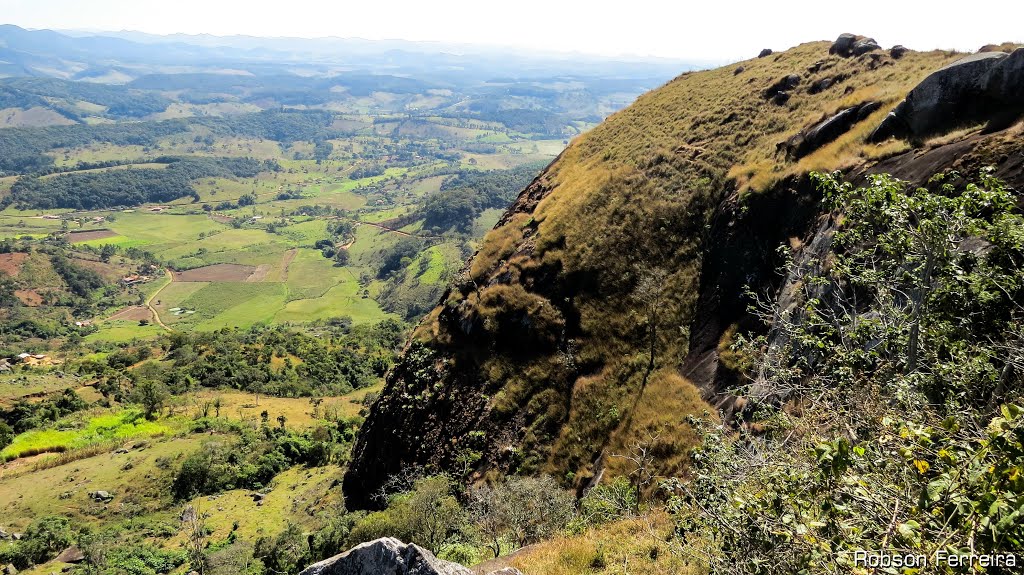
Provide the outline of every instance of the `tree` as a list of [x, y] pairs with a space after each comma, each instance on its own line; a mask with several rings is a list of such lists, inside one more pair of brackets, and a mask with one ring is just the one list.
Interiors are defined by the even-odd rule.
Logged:
[[551, 476], [510, 478], [496, 485], [475, 487], [470, 490], [470, 513], [473, 523], [488, 540], [488, 546], [496, 556], [500, 553], [502, 540], [506, 539], [521, 547], [549, 537], [566, 526], [573, 517], [573, 498], [570, 493], [560, 488]]
[[169, 395], [165, 385], [161, 382], [148, 378], [143, 378], [137, 382], [133, 394], [133, 400], [143, 406], [146, 419], [154, 419], [157, 414], [161, 411]]
[[117, 247], [112, 244], [103, 244], [100, 250], [100, 257], [103, 262], [108, 262], [117, 252]]
[[664, 298], [666, 293], [666, 281], [669, 275], [664, 269], [644, 266], [639, 271], [639, 281], [634, 294], [641, 305], [642, 312], [647, 321], [648, 337], [648, 364], [645, 371], [641, 388], [641, 393], [645, 389], [651, 375], [654, 371], [656, 366], [658, 335], [658, 326]]

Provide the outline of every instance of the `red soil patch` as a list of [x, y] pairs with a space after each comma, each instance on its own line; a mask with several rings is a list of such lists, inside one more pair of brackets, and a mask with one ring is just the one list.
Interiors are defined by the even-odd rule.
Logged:
[[245, 281], [249, 283], [254, 283], [263, 281], [271, 270], [272, 266], [268, 264], [260, 264], [256, 269]]
[[97, 230], [77, 231], [68, 232], [68, 241], [74, 243], [107, 238], [120, 235], [109, 229], [95, 229]]
[[284, 255], [282, 259], [281, 266], [282, 271], [281, 278], [281, 282], [286, 282], [288, 278], [288, 274], [290, 265], [295, 258], [297, 254], [297, 249], [289, 249]]
[[14, 295], [25, 305], [29, 307], [37, 307], [43, 303], [43, 298], [36, 290], [15, 290]]
[[180, 272], [172, 272], [174, 281], [183, 282], [244, 282], [257, 271], [255, 267], [238, 264], [217, 264]]
[[16, 277], [20, 271], [22, 265], [28, 257], [28, 253], [22, 253], [16, 252], [14, 253], [8, 253], [0, 254], [0, 272], [13, 277]]
[[120, 279], [123, 275], [121, 270], [110, 264], [80, 257], [72, 258], [73, 263], [92, 270], [99, 274], [106, 280], [110, 282], [114, 282]]
[[116, 320], [135, 321], [148, 320], [152, 320], [152, 314], [149, 308], [144, 306], [134, 306], [125, 309], [109, 317], [107, 321]]

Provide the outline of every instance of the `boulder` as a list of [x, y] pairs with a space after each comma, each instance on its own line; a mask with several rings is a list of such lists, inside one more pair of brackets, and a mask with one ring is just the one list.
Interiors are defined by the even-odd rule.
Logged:
[[881, 49], [880, 45], [872, 38], [866, 38], [856, 41], [851, 49], [852, 55], [855, 56], [859, 56]]
[[816, 94], [821, 92], [829, 88], [834, 84], [834, 80], [831, 78], [824, 78], [814, 82], [809, 88], [808, 91], [809, 94]]
[[414, 544], [405, 544], [395, 538], [382, 538], [377, 540], [361, 544], [341, 554], [315, 564], [302, 571], [299, 575], [473, 575], [472, 571], [458, 564], [437, 559], [431, 552]]
[[879, 102], [869, 101], [842, 110], [802, 131], [777, 147], [785, 150], [787, 157], [798, 159], [831, 142], [848, 131], [857, 123], [863, 120], [882, 106]]
[[734, 75], [737, 75], [742, 73], [746, 70], [744, 66], [739, 66], [733, 71]]
[[777, 93], [772, 96], [771, 101], [775, 104], [781, 106], [785, 104], [789, 101], [791, 97], [790, 92], [782, 91]]
[[185, 507], [179, 516], [179, 522], [188, 524], [193, 523], [198, 519], [196, 510], [190, 505]]
[[801, 81], [801, 77], [796, 74], [790, 74], [780, 79], [764, 91], [764, 99], [771, 99], [778, 94], [784, 92], [791, 90], [797, 87]]
[[517, 569], [510, 567], [506, 567], [506, 568], [495, 571], [488, 574], [489, 575], [523, 575], [522, 572]]
[[62, 551], [55, 559], [57, 561], [62, 563], [73, 564], [84, 561], [86, 558], [83, 552], [78, 547], [73, 545]]
[[762, 50], [761, 50], [759, 54], [758, 53], [758, 58], [763, 58], [769, 56], [773, 54], [773, 50], [766, 48]]
[[830, 54], [835, 54], [843, 56], [848, 56], [852, 51], [853, 46], [857, 42], [859, 37], [853, 34], [847, 33], [843, 33], [833, 43], [829, 51]]
[[106, 503], [110, 502], [114, 499], [113, 495], [107, 491], [103, 490], [88, 492], [88, 496], [95, 501]]
[[1024, 109], [1024, 49], [1019, 49], [1010, 54], [995, 52], [977, 53], [959, 60], [931, 74], [913, 89], [906, 97], [869, 136], [869, 141], [878, 142], [891, 137], [907, 138], [933, 135], [970, 123], [1018, 116]]
[[6, 575], [16, 575], [18, 572], [17, 568], [13, 565], [9, 564], [4, 568], [3, 573]]
[[895, 45], [889, 50], [890, 56], [894, 59], [899, 59], [903, 57], [910, 50], [902, 45]]

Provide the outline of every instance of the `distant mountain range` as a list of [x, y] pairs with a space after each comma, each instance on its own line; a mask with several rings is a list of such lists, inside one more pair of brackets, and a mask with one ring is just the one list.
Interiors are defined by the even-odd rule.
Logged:
[[303, 75], [331, 74], [343, 71], [362, 70], [401, 75], [433, 74], [478, 79], [499, 76], [527, 77], [535, 75], [599, 75], [605, 78], [659, 78], [663, 81], [685, 70], [698, 67], [692, 63], [665, 59], [600, 58], [588, 55], [536, 53], [489, 47], [394, 40], [377, 41], [352, 38], [263, 38], [247, 36], [176, 35], [159, 36], [137, 32], [100, 32], [28, 30], [12, 25], [0, 25], [0, 77], [37, 76], [110, 83], [126, 83], [143, 75], [155, 73], [222, 72], [259, 74], [288, 71]]

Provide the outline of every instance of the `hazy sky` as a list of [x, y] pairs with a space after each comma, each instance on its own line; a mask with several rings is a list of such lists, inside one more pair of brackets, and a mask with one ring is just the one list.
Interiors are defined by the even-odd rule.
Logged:
[[744, 59], [767, 47], [779, 50], [810, 40], [831, 39], [845, 31], [873, 36], [885, 47], [899, 43], [915, 49], [946, 48], [973, 50], [988, 42], [1024, 40], [1024, 4], [1019, 0], [987, 0], [974, 5], [944, 0], [921, 1], [865, 0], [850, 2], [795, 0], [702, 0], [698, 2], [643, 0], [608, 1], [516, 0], [499, 2], [484, 0], [174, 0], [163, 2], [136, 0], [0, 0], [0, 22], [32, 28], [132, 30], [163, 34], [174, 32], [309, 37], [331, 36], [494, 44], [611, 55], [620, 54], [652, 55], [705, 60]]

